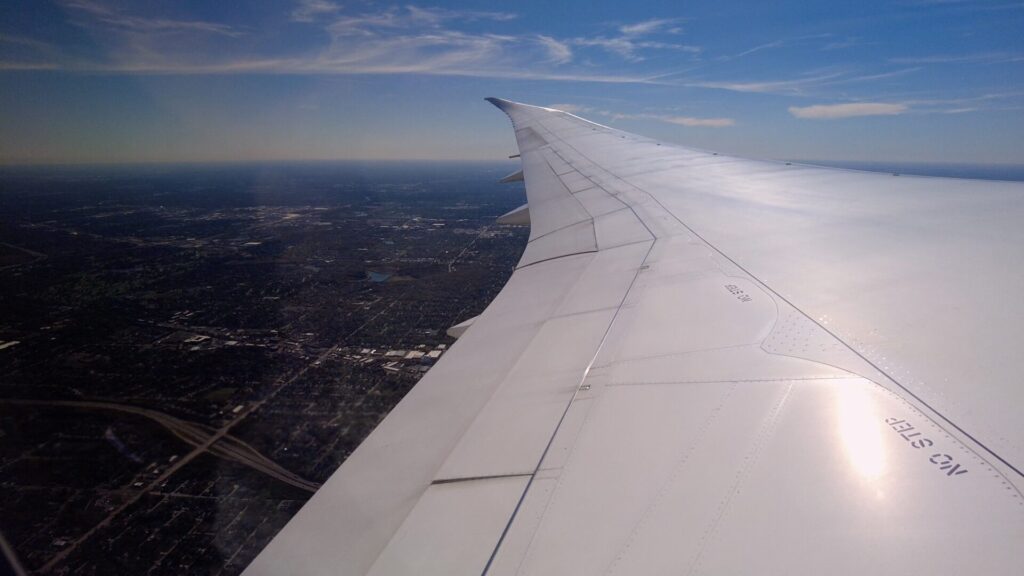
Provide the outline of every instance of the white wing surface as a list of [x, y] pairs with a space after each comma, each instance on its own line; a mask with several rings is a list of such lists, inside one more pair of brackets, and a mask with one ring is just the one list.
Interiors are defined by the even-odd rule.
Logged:
[[670, 145], [611, 129], [560, 111], [492, 99], [514, 122], [527, 191], [531, 239], [511, 280], [492, 304], [249, 567], [248, 574], [533, 574], [1010, 574], [1024, 567], [1024, 426], [1018, 416], [1024, 401], [1024, 185], [1012, 183], [885, 175], [742, 159]]

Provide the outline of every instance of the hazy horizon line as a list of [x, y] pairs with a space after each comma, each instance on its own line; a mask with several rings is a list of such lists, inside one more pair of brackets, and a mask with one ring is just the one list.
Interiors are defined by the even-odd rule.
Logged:
[[[468, 164], [505, 163], [513, 163], [518, 158], [497, 158], [493, 159], [465, 158], [440, 159], [436, 158], [297, 158], [235, 159], [201, 160], [197, 159], [179, 160], [127, 160], [95, 161], [91, 160], [47, 161], [8, 161], [0, 158], [0, 168], [36, 168], [141, 166], [203, 166], [228, 165], [289, 164], [368, 163], [431, 163], [435, 164], [454, 163]], [[925, 160], [875, 159], [808, 158], [784, 158], [750, 157], [721, 152], [725, 155], [772, 162], [789, 162], [805, 164], [826, 164], [841, 163], [909, 165], [958, 166], [1024, 167], [1024, 162], [985, 162]]]

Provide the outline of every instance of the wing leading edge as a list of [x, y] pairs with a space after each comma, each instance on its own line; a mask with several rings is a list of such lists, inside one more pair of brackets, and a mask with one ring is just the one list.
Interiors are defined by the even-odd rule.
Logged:
[[746, 160], [672, 146], [592, 123], [559, 111], [492, 99], [514, 122], [527, 190], [531, 236], [519, 266], [497, 299], [250, 566], [249, 574], [517, 574], [827, 572], [1009, 572], [1024, 561], [1024, 502], [1019, 491], [1024, 443], [1013, 409], [1024, 397], [1012, 378], [1024, 362], [1012, 352], [1024, 336], [1021, 304], [990, 296], [1021, 286], [1024, 192], [1019, 184], [899, 177]]

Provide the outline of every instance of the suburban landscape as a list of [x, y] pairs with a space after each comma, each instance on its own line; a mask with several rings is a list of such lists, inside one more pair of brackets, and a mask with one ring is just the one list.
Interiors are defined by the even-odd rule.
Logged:
[[454, 344], [445, 329], [480, 313], [503, 286], [524, 247], [528, 229], [497, 225], [494, 218], [524, 202], [522, 184], [498, 184], [510, 164], [408, 164], [308, 163], [304, 164], [6, 169], [0, 181], [0, 460], [0, 532], [27, 571], [50, 574], [238, 574], [416, 382]]

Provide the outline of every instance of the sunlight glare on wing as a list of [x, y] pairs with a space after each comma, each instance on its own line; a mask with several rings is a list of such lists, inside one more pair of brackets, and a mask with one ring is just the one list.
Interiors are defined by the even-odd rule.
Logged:
[[880, 426], [881, 420], [877, 412], [871, 391], [862, 383], [858, 382], [842, 383], [836, 387], [836, 409], [840, 437], [850, 466], [865, 480], [876, 480], [884, 474], [886, 466], [886, 454]]

